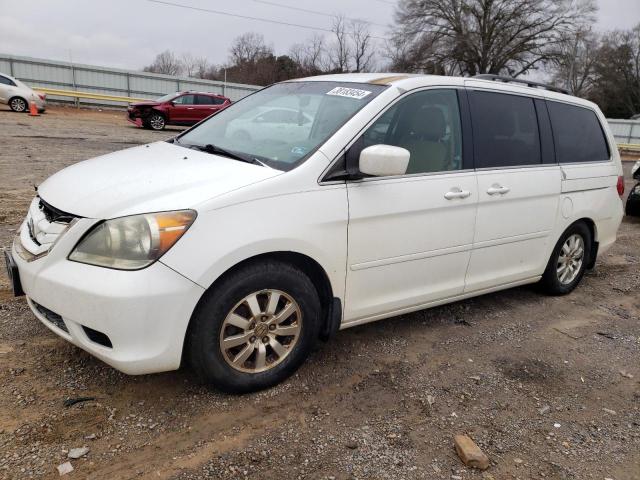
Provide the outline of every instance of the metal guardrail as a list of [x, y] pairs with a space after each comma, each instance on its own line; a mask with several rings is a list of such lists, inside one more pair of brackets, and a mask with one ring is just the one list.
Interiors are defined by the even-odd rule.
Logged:
[[127, 103], [147, 101], [150, 99], [130, 97], [109, 95], [84, 92], [36, 87], [34, 90], [50, 95], [75, 98], [76, 99], [87, 99]]
[[[0, 71], [15, 77], [35, 89], [46, 89], [70, 91], [97, 95], [93, 97], [76, 97], [75, 102], [93, 106], [104, 105], [122, 106], [124, 100], [108, 100], [107, 97], [116, 97], [148, 100], [179, 91], [192, 90], [209, 92], [223, 95], [235, 101], [263, 87], [253, 85], [168, 75], [59, 61], [11, 55], [0, 53]], [[68, 97], [51, 94], [51, 101], [74, 101]]]

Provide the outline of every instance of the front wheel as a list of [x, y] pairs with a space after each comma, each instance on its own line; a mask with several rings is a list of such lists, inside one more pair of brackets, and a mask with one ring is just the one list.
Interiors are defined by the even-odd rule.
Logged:
[[166, 121], [163, 115], [159, 114], [153, 114], [146, 119], [146, 123], [151, 129], [159, 131], [164, 129], [166, 125]]
[[277, 384], [292, 374], [305, 360], [318, 337], [320, 304], [316, 287], [303, 272], [291, 265], [277, 261], [268, 261], [249, 265], [230, 274], [206, 293], [194, 314], [188, 340], [188, 354], [192, 366], [201, 379], [225, 391], [239, 393], [259, 390]]
[[9, 102], [9, 106], [14, 112], [18, 112], [21, 113], [27, 111], [28, 106], [27, 101], [20, 97], [13, 97]]
[[586, 270], [592, 245], [592, 238], [590, 230], [584, 223], [580, 222], [573, 225], [566, 230], [556, 245], [542, 278], [541, 285], [546, 292], [553, 295], [562, 295], [567, 294], [574, 290], [580, 282]]

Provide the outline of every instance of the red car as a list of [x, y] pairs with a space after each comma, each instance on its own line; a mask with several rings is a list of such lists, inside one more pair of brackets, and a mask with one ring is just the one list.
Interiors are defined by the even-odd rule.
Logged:
[[127, 113], [127, 119], [136, 125], [155, 130], [162, 130], [167, 125], [192, 125], [230, 105], [231, 100], [223, 96], [211, 93], [187, 91], [169, 94], [152, 101], [130, 104]]

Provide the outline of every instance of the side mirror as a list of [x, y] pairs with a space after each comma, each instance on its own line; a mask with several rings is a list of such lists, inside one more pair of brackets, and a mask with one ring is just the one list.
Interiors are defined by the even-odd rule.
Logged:
[[359, 158], [359, 171], [365, 174], [375, 176], [387, 176], [402, 175], [406, 173], [410, 157], [410, 152], [404, 148], [382, 144], [367, 147], [361, 151]]

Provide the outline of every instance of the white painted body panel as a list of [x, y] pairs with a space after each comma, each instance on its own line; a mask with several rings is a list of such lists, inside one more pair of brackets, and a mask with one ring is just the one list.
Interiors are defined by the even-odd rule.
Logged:
[[[347, 278], [347, 293], [344, 319], [346, 323], [438, 299], [460, 294], [464, 291], [465, 275], [472, 247], [477, 203], [476, 177], [474, 172], [428, 175], [363, 181], [348, 185], [350, 218], [349, 223], [349, 252]], [[473, 193], [467, 198], [447, 200], [443, 195], [456, 188]]]
[[[507, 283], [531, 276], [541, 275], [545, 268], [549, 257], [547, 253], [549, 241], [555, 245], [557, 238], [550, 238], [556, 222], [561, 180], [559, 166], [540, 166], [542, 167], [479, 171], [477, 175], [479, 198], [473, 249], [467, 275], [465, 291], [470, 292], [487, 288], [496, 284]], [[510, 189], [506, 194], [492, 194], [487, 193], [496, 186], [500, 186]]]
[[[622, 216], [622, 203], [616, 191], [616, 181], [622, 170], [618, 153], [612, 148], [612, 160], [595, 163], [403, 176], [348, 182], [322, 182], [324, 173], [366, 126], [397, 98], [415, 89], [431, 86], [465, 86], [465, 79], [428, 76], [408, 76], [393, 82], [324, 143], [303, 165], [286, 173], [164, 143], [133, 148], [76, 164], [51, 177], [38, 188], [42, 199], [58, 209], [84, 217], [65, 232], [46, 256], [27, 263], [13, 250], [26, 293], [34, 301], [60, 314], [69, 324], [69, 335], [57, 329], [35, 314], [56, 333], [126, 373], [150, 373], [179, 367], [185, 333], [192, 313], [203, 293], [230, 268], [254, 256], [274, 252], [295, 252], [315, 260], [327, 274], [333, 296], [341, 300], [344, 309], [342, 328], [539, 280], [558, 238], [571, 223], [583, 218], [593, 221], [600, 254], [613, 244]], [[197, 211], [197, 219], [184, 236], [158, 262], [143, 270], [125, 272], [70, 262], [66, 258], [82, 235], [99, 220], [133, 214], [189, 208]], [[594, 108], [589, 102], [546, 91], [477, 80], [466, 84], [574, 103]], [[82, 331], [81, 324], [102, 331], [115, 341], [111, 350], [91, 342]], [[380, 78], [378, 73], [318, 77], [312, 80], [367, 82]], [[471, 193], [466, 199], [446, 200], [443, 195], [455, 187]], [[487, 195], [494, 183], [510, 188], [506, 195]], [[600, 113], [610, 145], [616, 145]]]

